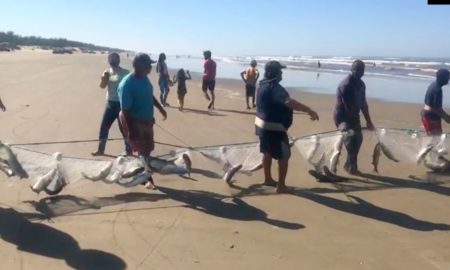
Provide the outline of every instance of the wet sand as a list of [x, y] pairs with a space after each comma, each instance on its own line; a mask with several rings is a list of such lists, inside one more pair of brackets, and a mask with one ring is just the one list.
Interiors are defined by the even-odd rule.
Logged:
[[[371, 164], [371, 144], [366, 143], [361, 154], [360, 168], [369, 175], [339, 184], [318, 183], [306, 172], [310, 168], [294, 149], [286, 184], [292, 187], [292, 194], [276, 195], [274, 189], [261, 187], [262, 171], [250, 176], [238, 174], [234, 186], [230, 187], [204, 164], [194, 163], [195, 172], [190, 180], [175, 176], [154, 176], [160, 191], [149, 191], [141, 187], [126, 189], [113, 185], [85, 182], [75, 183], [54, 198], [34, 194], [29, 188], [27, 182], [0, 176], [0, 259], [3, 269], [303, 269], [450, 269], [449, 213], [450, 179], [434, 184], [408, 179], [410, 175], [424, 175], [421, 169], [381, 160], [380, 175], [373, 174]], [[9, 111], [0, 114], [0, 137], [4, 142], [14, 143], [96, 139], [105, 103], [105, 92], [98, 87], [99, 78], [106, 67], [106, 55], [53, 55], [47, 52], [22, 51], [11, 54], [0, 52], [0, 95]], [[239, 81], [217, 79], [217, 111], [207, 112], [207, 102], [201, 94], [199, 79], [187, 83], [186, 109], [183, 113], [174, 108], [168, 108], [168, 119], [164, 122], [157, 113], [156, 141], [181, 146], [197, 146], [256, 141], [253, 124], [254, 112], [245, 109], [243, 84]], [[320, 122], [311, 122], [306, 115], [296, 114], [290, 136], [298, 136], [335, 129], [331, 120], [334, 96], [295, 92], [294, 96], [319, 112]], [[420, 128], [419, 112], [422, 105], [393, 103], [370, 100], [370, 109], [375, 125], [387, 127]], [[86, 157], [97, 147], [94, 143], [37, 146], [33, 148], [50, 152], [59, 151], [72, 156]], [[123, 152], [122, 142], [108, 142], [107, 153], [113, 155]], [[155, 154], [166, 153], [173, 148], [157, 144]], [[176, 106], [176, 92], [173, 87], [168, 102]], [[115, 124], [109, 137], [121, 137]], [[153, 69], [151, 79], [158, 95], [156, 76]], [[130, 60], [123, 59], [123, 66], [129, 68]]]

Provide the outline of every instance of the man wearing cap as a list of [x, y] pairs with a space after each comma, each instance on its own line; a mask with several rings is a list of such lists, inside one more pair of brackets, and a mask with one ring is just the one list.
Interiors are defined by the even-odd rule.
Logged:
[[[312, 121], [319, 120], [318, 114], [307, 106], [291, 98], [286, 90], [279, 84], [282, 79], [282, 69], [286, 67], [282, 65], [277, 61], [268, 61], [265, 66], [264, 78], [260, 83], [257, 95], [257, 115], [255, 119], [255, 124], [256, 134], [260, 139], [260, 152], [263, 153], [263, 165], [265, 178], [264, 185], [271, 186], [277, 186], [277, 193], [283, 193], [287, 191], [285, 183], [290, 155], [290, 147], [287, 132], [293, 121], [293, 110], [305, 112], [309, 114]], [[274, 181], [271, 175], [271, 169], [272, 159], [278, 160], [279, 170], [279, 182]]]
[[246, 99], [247, 109], [251, 109], [249, 105], [249, 100], [251, 96], [252, 99], [252, 107], [254, 108], [256, 107], [255, 102], [256, 83], [259, 78], [259, 72], [257, 68], [256, 69], [257, 64], [256, 60], [252, 60], [250, 66], [248, 68], [241, 72], [241, 77], [245, 84], [246, 90]]
[[436, 80], [430, 84], [426, 93], [425, 98], [424, 104], [424, 108], [421, 113], [423, 126], [427, 134], [431, 136], [436, 135], [442, 135], [442, 127], [441, 120], [443, 119], [445, 122], [450, 123], [450, 116], [444, 111], [442, 106], [443, 100], [443, 96], [442, 87], [448, 84], [450, 76], [450, 72], [446, 69], [439, 69], [436, 73]]
[[[216, 68], [216, 62], [211, 59], [212, 55], [211, 51], [205, 51], [203, 52], [205, 61], [204, 64], [204, 70], [202, 84], [202, 89], [204, 93], [206, 99], [210, 102], [208, 106], [208, 109], [214, 109], [215, 98], [215, 94], [214, 92], [215, 88]], [[209, 90], [211, 97], [209, 96], [208, 91]]]
[[[151, 64], [156, 63], [146, 54], [141, 53], [136, 55], [133, 61], [134, 72], [124, 77], [119, 86], [118, 91], [121, 108], [121, 114], [120, 118], [123, 123], [124, 132], [127, 136], [133, 150], [146, 159], [154, 149], [154, 141], [153, 126], [155, 122], [154, 117], [154, 106], [158, 109], [162, 115], [165, 121], [167, 113], [158, 101], [153, 94], [153, 87], [147, 75], [151, 73]], [[153, 184], [149, 180], [146, 185], [147, 188], [154, 188]]]
[[348, 173], [353, 175], [360, 174], [357, 162], [358, 155], [363, 139], [360, 117], [360, 111], [362, 111], [366, 121], [368, 129], [373, 130], [375, 129], [370, 117], [368, 104], [366, 98], [365, 85], [361, 78], [364, 76], [365, 66], [364, 62], [360, 60], [356, 60], [352, 63], [351, 72], [339, 85], [337, 90], [336, 101], [333, 117], [336, 127], [344, 133], [344, 144], [348, 153], [346, 162], [344, 168]]

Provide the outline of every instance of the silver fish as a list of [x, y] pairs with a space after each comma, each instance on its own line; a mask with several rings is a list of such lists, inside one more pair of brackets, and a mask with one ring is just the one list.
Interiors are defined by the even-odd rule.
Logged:
[[395, 162], [399, 162], [399, 160], [395, 158], [391, 151], [386, 147], [383, 143], [379, 142], [380, 148], [381, 148], [381, 152], [389, 159]]
[[147, 182], [151, 179], [151, 175], [149, 172], [145, 171], [144, 172], [139, 174], [135, 176], [129, 181], [126, 182], [121, 179], [116, 183], [124, 187], [131, 187], [146, 183]]
[[181, 175], [190, 174], [190, 172], [187, 167], [192, 165], [192, 163], [188, 155], [183, 155], [182, 157], [184, 161], [186, 159], [189, 164], [185, 164], [183, 167], [174, 165], [173, 162], [168, 161], [163, 159], [150, 157], [149, 158], [145, 158], [145, 160], [149, 168], [153, 170], [162, 174], [176, 174]]
[[136, 166], [124, 172], [123, 173], [121, 176], [123, 178], [129, 178], [134, 176], [145, 171], [145, 167], [141, 166]]
[[31, 190], [38, 194], [42, 191], [50, 184], [57, 174], [58, 173], [58, 169], [56, 168], [54, 168], [52, 169], [44, 175], [38, 178], [36, 182], [32, 185], [30, 185]]
[[441, 160], [440, 161], [439, 163], [432, 163], [430, 162], [426, 159], [424, 159], [424, 163], [425, 167], [434, 171], [440, 171], [444, 169], [450, 165], [446, 162]]
[[381, 155], [381, 147], [379, 143], [377, 143], [374, 148], [373, 152], [372, 163], [374, 171], [375, 172], [378, 174], [379, 173], [378, 169], [379, 159]]
[[343, 134], [342, 136], [341, 134], [338, 140], [335, 144], [334, 147], [334, 151], [330, 159], [330, 162], [331, 172], [333, 172], [335, 175], [337, 171], [337, 165], [338, 165], [341, 152], [344, 138]]
[[27, 172], [24, 169], [13, 152], [10, 147], [0, 142], [0, 149], [4, 154], [6, 159], [3, 160], [4, 162], [7, 166], [4, 171], [5, 173], [10, 174], [17, 176], [22, 179], [24, 178], [28, 178], [29, 176]]
[[104, 180], [109, 174], [112, 168], [113, 164], [112, 162], [108, 162], [108, 165], [103, 168], [97, 175], [92, 175], [90, 176], [83, 172], [82, 171], [82, 176], [89, 180], [96, 181], [100, 180]]
[[416, 160], [417, 162], [417, 164], [419, 164], [424, 161], [424, 160], [426, 157], [434, 147], [433, 145], [428, 145], [428, 146], [422, 149], [419, 153]]
[[322, 172], [326, 161], [326, 156], [325, 152], [323, 152], [321, 157], [318, 161], [317, 163], [313, 164], [315, 171], [320, 172]]
[[53, 189], [49, 189], [49, 186], [45, 187], [44, 189], [45, 193], [51, 196], [53, 196], [59, 194], [68, 183], [67, 182], [63, 175], [58, 171], [57, 173], [57, 177]]
[[312, 149], [308, 152], [306, 157], [308, 161], [309, 162], [311, 163], [318, 150], [320, 145], [320, 141], [318, 137], [316, 136], [312, 136], [311, 139], [313, 143], [313, 145]]
[[230, 184], [233, 177], [242, 167], [242, 164], [240, 164], [233, 167], [232, 167], [224, 174], [223, 179], [229, 184]]

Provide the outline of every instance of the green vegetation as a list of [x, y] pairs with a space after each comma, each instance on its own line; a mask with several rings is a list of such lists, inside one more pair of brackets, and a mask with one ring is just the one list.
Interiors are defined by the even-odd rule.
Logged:
[[0, 32], [0, 44], [8, 44], [10, 48], [15, 48], [15, 49], [19, 46], [39, 46], [45, 49], [51, 49], [69, 47], [75, 47], [79, 48], [83, 50], [108, 51], [114, 51], [123, 52], [123, 50], [121, 49], [99, 46], [92, 44], [75, 41], [68, 40], [63, 38], [45, 38], [34, 36], [22, 36], [18, 35], [11, 31], [6, 32]]

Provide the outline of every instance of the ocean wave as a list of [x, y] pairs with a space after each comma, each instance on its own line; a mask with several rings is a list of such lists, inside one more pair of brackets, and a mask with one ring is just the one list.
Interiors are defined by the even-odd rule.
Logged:
[[422, 74], [408, 73], [408, 76], [420, 78], [427, 79], [434, 79], [434, 76], [426, 75]]

